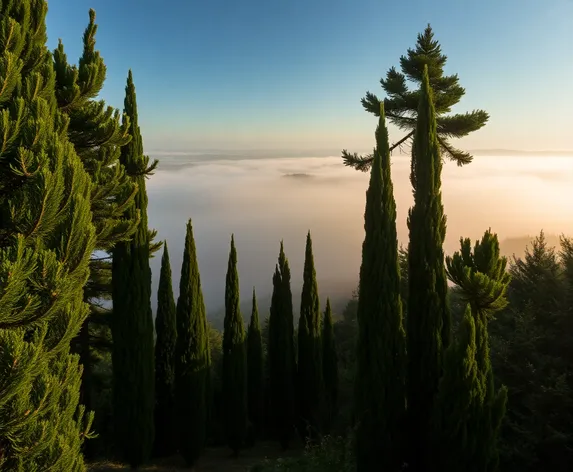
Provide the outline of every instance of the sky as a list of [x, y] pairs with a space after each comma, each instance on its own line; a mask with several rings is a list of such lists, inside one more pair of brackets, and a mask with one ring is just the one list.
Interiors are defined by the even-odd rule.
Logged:
[[[101, 97], [111, 105], [122, 109], [127, 70], [132, 69], [137, 92], [141, 128], [147, 152], [215, 149], [230, 150], [255, 149], [331, 153], [343, 148], [365, 152], [372, 147], [376, 119], [361, 108], [360, 99], [367, 90], [383, 95], [379, 80], [391, 66], [399, 66], [399, 57], [416, 44], [416, 36], [430, 22], [448, 60], [445, 73], [458, 73], [467, 94], [453, 111], [484, 109], [492, 115], [487, 126], [456, 143], [468, 149], [494, 148], [536, 150], [573, 150], [573, 60], [569, 60], [573, 49], [573, 0], [402, 0], [398, 1], [356, 0], [49, 0], [48, 27], [49, 47], [54, 49], [61, 37], [70, 61], [79, 59], [89, 8], [96, 9], [98, 26], [97, 45], [107, 65], [108, 75]], [[391, 129], [391, 140], [401, 137], [395, 129]]]

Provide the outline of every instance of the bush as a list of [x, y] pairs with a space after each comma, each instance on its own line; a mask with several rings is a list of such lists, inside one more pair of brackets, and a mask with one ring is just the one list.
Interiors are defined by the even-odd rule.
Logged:
[[284, 458], [271, 461], [267, 461], [251, 468], [251, 472], [277, 472], [281, 471], [304, 472], [355, 472], [355, 466], [351, 438], [335, 437], [329, 437], [327, 436], [317, 445], [307, 447], [302, 456], [294, 458]]

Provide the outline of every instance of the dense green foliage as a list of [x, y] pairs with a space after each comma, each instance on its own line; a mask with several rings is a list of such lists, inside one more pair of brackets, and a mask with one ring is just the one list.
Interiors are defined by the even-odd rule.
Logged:
[[463, 301], [468, 304], [457, 340], [445, 352], [444, 373], [440, 383], [436, 412], [436, 460], [441, 470], [496, 471], [498, 466], [498, 437], [508, 393], [505, 388], [495, 391], [489, 344], [488, 323], [494, 313], [504, 308], [508, 304], [505, 296], [511, 275], [506, 271], [507, 259], [500, 256], [497, 236], [487, 231], [481, 240], [476, 242], [473, 252], [470, 239], [461, 239], [461, 251], [446, 259], [448, 278], [455, 283]]
[[[392, 146], [391, 151], [414, 137], [417, 124], [418, 105], [421, 97], [420, 88], [423, 82], [423, 73], [426, 65], [427, 66], [430, 85], [434, 91], [434, 106], [437, 124], [436, 129], [436, 138], [442, 153], [461, 166], [469, 163], [473, 160], [473, 156], [452, 146], [448, 140], [452, 138], [461, 138], [483, 127], [489, 119], [489, 114], [482, 110], [477, 110], [462, 114], [447, 115], [465, 94], [465, 89], [460, 86], [457, 74], [448, 76], [443, 73], [448, 58], [442, 53], [440, 43], [435, 39], [432, 29], [429, 24], [423, 33], [418, 35], [415, 49], [408, 49], [407, 55], [400, 58], [401, 73], [394, 67], [390, 68], [386, 76], [379, 81], [387, 95], [384, 100], [385, 112], [390, 122], [402, 130], [408, 131], [408, 134]], [[343, 150], [343, 160], [346, 165], [366, 172], [373, 163], [373, 155], [361, 156]], [[369, 91], [361, 101], [365, 110], [378, 117], [380, 111], [379, 104], [381, 100]], [[413, 90], [408, 90], [408, 80], [418, 86]]]
[[322, 325], [322, 366], [324, 401], [323, 429], [327, 434], [330, 430], [337, 412], [338, 392], [339, 385], [338, 366], [338, 357], [336, 347], [332, 310], [329, 297], [327, 300]]
[[441, 175], [442, 164], [436, 132], [436, 120], [427, 67], [424, 66], [417, 125], [412, 152], [411, 180], [414, 196], [414, 206], [410, 209], [408, 217], [409, 238], [408, 257], [408, 283], [407, 349], [408, 353], [407, 372], [407, 396], [409, 423], [409, 449], [408, 462], [415, 472], [428, 470], [430, 458], [431, 422], [434, 400], [442, 370], [442, 353], [449, 343], [450, 327], [450, 317], [447, 299], [447, 282], [444, 264], [443, 243], [445, 236], [446, 223], [441, 198]]
[[314, 263], [310, 230], [307, 235], [306, 244], [301, 304], [298, 328], [298, 353], [296, 395], [299, 432], [301, 436], [310, 440], [317, 437], [322, 429], [320, 424], [321, 416], [320, 405], [322, 398], [322, 367], [321, 324], [318, 288]]
[[290, 285], [290, 270], [288, 260], [285, 255], [283, 243], [281, 242], [279, 257], [273, 278], [273, 291], [270, 311], [268, 331], [268, 351], [270, 408], [272, 415], [272, 425], [273, 433], [279, 440], [283, 448], [287, 448], [291, 440], [295, 421], [295, 408], [294, 387], [296, 368], [294, 353], [294, 324], [293, 319], [292, 296]]
[[560, 252], [549, 246], [542, 231], [533, 241], [523, 258], [514, 258], [509, 270], [512, 278], [508, 291], [509, 306], [500, 312], [491, 323], [492, 364], [496, 377], [508, 387], [507, 412], [501, 433], [501, 447], [500, 470], [510, 472], [519, 471], [534, 472], [548, 470], [563, 472], [568, 470], [573, 459], [573, 374], [571, 370], [573, 338], [571, 326], [573, 304], [571, 298], [573, 283], [573, 244], [571, 239], [562, 237]]
[[189, 465], [194, 465], [202, 453], [206, 440], [208, 412], [207, 394], [210, 374], [210, 358], [205, 306], [202, 291], [192, 224], [190, 219], [187, 224], [183, 259], [181, 271], [179, 295], [177, 303], [177, 336], [175, 360], [175, 391], [177, 415], [178, 421], [176, 427], [179, 440], [179, 451]]
[[51, 56], [46, 47], [46, 2], [42, 0], [20, 0], [0, 2], [1, 81], [0, 94], [1, 129], [0, 180], [0, 362], [2, 373], [0, 384], [0, 469], [14, 471], [85, 471], [81, 447], [90, 430], [92, 414], [85, 415], [79, 400], [82, 370], [77, 355], [70, 355], [70, 343], [80, 330], [89, 310], [83, 299], [83, 287], [88, 280], [90, 255], [95, 246], [95, 233], [90, 209], [91, 181], [67, 136], [69, 119], [58, 110], [55, 89], [55, 76]]
[[258, 436], [262, 433], [264, 417], [264, 358], [262, 338], [255, 290], [253, 287], [252, 304], [252, 309], [247, 336], [247, 357], [248, 379], [248, 413], [249, 419], [254, 429], [254, 434]]
[[[120, 149], [130, 141], [128, 118], [121, 123], [119, 111], [107, 106], [104, 101], [95, 99], [103, 87], [107, 70], [102, 58], [95, 48], [95, 37], [97, 30], [94, 11], [90, 9], [90, 20], [83, 37], [83, 52], [78, 66], [69, 64], [61, 40], [54, 53], [54, 67], [56, 74], [56, 93], [59, 109], [69, 117], [68, 135], [92, 180], [91, 206], [93, 222], [96, 228], [96, 250], [109, 252], [117, 242], [128, 240], [135, 231], [138, 221], [138, 213], [130, 219], [125, 217], [125, 212], [133, 203], [136, 187], [119, 162]], [[90, 263], [90, 278], [84, 289], [84, 298], [91, 306], [90, 315], [83, 325], [74, 347], [79, 354], [84, 369], [81, 400], [89, 409], [93, 407], [91, 398], [94, 387], [93, 369], [96, 364], [104, 359], [111, 346], [109, 323], [109, 309], [104, 308], [101, 301], [111, 299], [111, 260], [100, 253], [93, 253]]]
[[224, 397], [225, 419], [225, 431], [228, 445], [233, 451], [237, 455], [245, 440], [247, 425], [248, 410], [247, 399], [247, 365], [244, 324], [240, 309], [240, 301], [239, 278], [237, 268], [237, 254], [234, 239], [232, 235], [226, 279], [225, 298], [225, 307], [226, 311], [223, 338], [223, 371], [222, 384]]
[[155, 322], [156, 339], [155, 346], [155, 454], [159, 456], [166, 456], [174, 453], [177, 449], [176, 423], [177, 413], [175, 407], [175, 351], [177, 335], [176, 310], [172, 284], [172, 274], [167, 242], [163, 244], [164, 250], [162, 258], [157, 297], [157, 308]]
[[145, 187], [145, 178], [149, 171], [148, 157], [143, 154], [143, 146], [138, 124], [136, 96], [131, 70], [127, 80], [124, 114], [129, 117], [129, 128], [132, 139], [127, 145], [121, 148], [120, 161], [136, 184], [138, 189], [135, 199], [135, 205], [126, 211], [127, 219], [133, 219], [139, 211], [140, 220], [132, 240], [116, 244], [113, 251], [112, 275], [114, 316], [112, 324], [113, 346], [113, 407], [116, 436], [116, 446], [121, 457], [135, 467], [149, 459], [154, 441], [154, 342], [151, 306], [151, 281], [149, 235], [147, 220], [147, 195]]
[[401, 437], [403, 433], [405, 414], [405, 334], [402, 322], [402, 310], [400, 294], [400, 279], [396, 225], [396, 208], [393, 192], [388, 136], [383, 108], [380, 103], [381, 112], [376, 133], [376, 145], [369, 186], [366, 195], [366, 204], [364, 220], [365, 237], [362, 249], [357, 316], [358, 325], [357, 358], [355, 396], [356, 444], [357, 471], [372, 471], [378, 467], [390, 471], [400, 471], [403, 462]]

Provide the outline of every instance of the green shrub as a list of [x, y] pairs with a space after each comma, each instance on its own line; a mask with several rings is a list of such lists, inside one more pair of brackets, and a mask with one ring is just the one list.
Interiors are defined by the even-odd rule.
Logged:
[[268, 460], [251, 468], [251, 472], [277, 472], [281, 471], [304, 472], [354, 472], [355, 468], [351, 438], [335, 437], [329, 437], [327, 436], [317, 445], [307, 447], [301, 457], [282, 458], [271, 461]]

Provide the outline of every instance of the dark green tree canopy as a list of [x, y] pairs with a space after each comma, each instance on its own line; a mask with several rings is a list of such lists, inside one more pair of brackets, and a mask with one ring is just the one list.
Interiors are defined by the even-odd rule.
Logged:
[[[416, 47], [407, 51], [407, 55], [400, 58], [401, 73], [394, 67], [390, 68], [385, 78], [379, 80], [386, 94], [384, 101], [386, 117], [400, 129], [407, 132], [406, 136], [391, 147], [391, 151], [413, 137], [416, 124], [424, 66], [427, 66], [430, 85], [434, 92], [433, 97], [437, 123], [437, 138], [443, 155], [447, 156], [461, 166], [470, 163], [473, 158], [469, 153], [455, 148], [448, 141], [452, 138], [461, 138], [483, 127], [489, 119], [489, 115], [483, 110], [475, 110], [469, 113], [448, 115], [454, 105], [458, 103], [465, 93], [465, 89], [459, 85], [458, 75], [444, 76], [444, 68], [448, 57], [442, 53], [440, 44], [434, 37], [433, 29], [428, 25], [424, 32], [418, 35]], [[368, 171], [373, 161], [373, 155], [361, 156], [344, 150], [342, 155], [345, 165], [350, 166], [362, 171]], [[362, 104], [366, 111], [378, 116], [380, 99], [368, 91], [362, 100]], [[414, 90], [408, 90], [408, 80], [414, 84]]]

